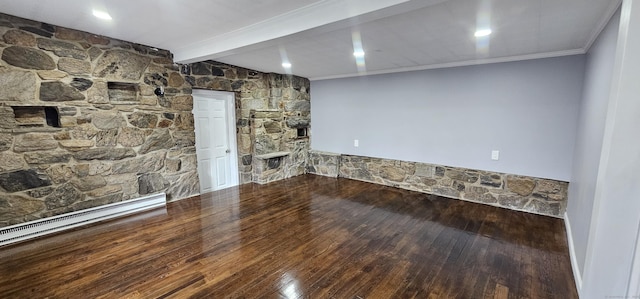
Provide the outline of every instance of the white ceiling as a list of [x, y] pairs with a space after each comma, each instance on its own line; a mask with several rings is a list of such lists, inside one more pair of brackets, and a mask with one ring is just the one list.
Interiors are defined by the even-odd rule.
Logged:
[[[192, 62], [210, 59], [267, 72], [289, 72], [313, 79], [320, 79], [505, 61], [586, 53], [585, 52], [618, 6], [621, 0], [232, 0], [108, 0], [81, 1], [75, 0], [0, 0], [0, 12], [170, 50], [178, 62]], [[356, 40], [360, 40], [366, 53], [363, 65], [358, 66], [353, 53]], [[98, 19], [90, 14], [95, 8], [107, 11], [114, 18], [110, 22]], [[473, 35], [475, 29], [489, 27], [494, 31], [490, 37], [477, 39]], [[290, 61], [293, 66], [289, 71], [281, 66], [284, 59]]]

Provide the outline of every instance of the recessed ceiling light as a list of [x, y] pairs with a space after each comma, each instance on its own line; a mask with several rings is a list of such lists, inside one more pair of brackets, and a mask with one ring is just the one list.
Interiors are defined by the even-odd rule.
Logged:
[[483, 29], [481, 30], [477, 30], [474, 35], [476, 36], [474, 37], [484, 37], [489, 35], [493, 32], [492, 31], [491, 29]]
[[282, 67], [287, 68], [291, 68], [292, 64], [291, 66], [291, 63], [285, 62], [283, 64], [282, 62]]
[[357, 51], [354, 51], [353, 55], [357, 58], [360, 58], [365, 56], [365, 52], [361, 50]]
[[93, 13], [93, 15], [98, 18], [100, 19], [107, 20], [112, 20], [112, 18], [108, 13], [104, 11], [96, 10], [94, 8]]

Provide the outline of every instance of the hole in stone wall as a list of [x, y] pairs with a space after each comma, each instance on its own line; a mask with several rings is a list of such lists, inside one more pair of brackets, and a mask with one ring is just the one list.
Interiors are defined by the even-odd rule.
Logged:
[[129, 104], [138, 102], [139, 89], [138, 84], [133, 83], [115, 82], [108, 82], [108, 91], [109, 99], [112, 104]]
[[43, 127], [47, 126], [54, 127], [60, 127], [60, 121], [59, 114], [57, 108], [53, 107], [35, 106], [13, 106], [12, 108], [14, 112], [14, 117], [17, 124], [22, 127]]
[[267, 161], [267, 169], [276, 169], [280, 166], [281, 162], [281, 157], [276, 157], [272, 158], [269, 158]]
[[307, 137], [308, 135], [308, 128], [298, 128], [297, 131], [297, 137]]
[[44, 107], [45, 116], [46, 122], [47, 125], [53, 127], [60, 127], [60, 123], [59, 116], [57, 109], [53, 107]]

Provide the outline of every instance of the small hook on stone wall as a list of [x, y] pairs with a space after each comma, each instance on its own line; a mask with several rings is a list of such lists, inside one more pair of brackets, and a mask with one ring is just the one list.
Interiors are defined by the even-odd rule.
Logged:
[[162, 86], [157, 87], [154, 91], [154, 93], [158, 96], [164, 96], [164, 87]]

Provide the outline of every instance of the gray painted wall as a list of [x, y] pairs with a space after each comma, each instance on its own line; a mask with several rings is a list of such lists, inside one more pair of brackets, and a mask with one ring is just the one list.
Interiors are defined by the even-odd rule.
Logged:
[[611, 79], [614, 65], [619, 19], [620, 15], [618, 11], [612, 18], [589, 51], [587, 56], [585, 80], [582, 103], [580, 110], [572, 176], [569, 187], [569, 196], [567, 214], [570, 222], [575, 256], [580, 275], [582, 275], [588, 241], [593, 204], [602, 148], [611, 83]]
[[[463, 167], [569, 181], [584, 73], [584, 55], [474, 66], [319, 81], [311, 81], [311, 98], [313, 127], [312, 148], [316, 150]], [[495, 149], [500, 150], [500, 161], [492, 161], [490, 152]], [[357, 148], [352, 145], [355, 138], [361, 144]]]

